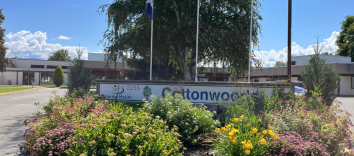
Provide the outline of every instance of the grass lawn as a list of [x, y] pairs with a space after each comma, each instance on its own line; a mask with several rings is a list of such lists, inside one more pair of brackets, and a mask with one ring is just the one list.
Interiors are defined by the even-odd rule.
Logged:
[[[5, 87], [0, 87], [0, 93], [4, 93], [9, 92], [19, 91], [23, 90], [32, 89], [32, 87]], [[35, 87], [33, 87], [33, 88], [37, 88]]]
[[22, 85], [0, 85], [0, 88], [15, 87], [22, 87]]

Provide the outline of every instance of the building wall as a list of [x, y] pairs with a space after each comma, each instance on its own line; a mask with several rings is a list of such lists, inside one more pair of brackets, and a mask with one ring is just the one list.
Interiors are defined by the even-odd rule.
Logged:
[[9, 79], [10, 80], [12, 81], [11, 85], [16, 85], [16, 80], [17, 72], [3, 72], [2, 75], [1, 84], [3, 85], [7, 85]]
[[351, 76], [341, 76], [340, 89], [340, 95], [354, 95], [354, 89], [351, 89]]
[[18, 72], [18, 85], [22, 85], [23, 83], [23, 72]]
[[[349, 57], [338, 56], [332, 55], [326, 55], [322, 54], [321, 53], [320, 58], [325, 59], [326, 63], [349, 63], [351, 62], [351, 58]], [[311, 55], [304, 55], [306, 56], [301, 56], [293, 57], [292, 56], [291, 61], [296, 61], [296, 65], [305, 65], [309, 64], [309, 61], [311, 57]]]
[[298, 77], [291, 77], [291, 81], [298, 81]]
[[64, 79], [65, 77], [63, 85], [67, 85], [68, 81], [68, 77], [67, 73], [64, 73]]
[[0, 72], [0, 85], [2, 84], [2, 80], [1, 82], [2, 76], [2, 72]]
[[40, 80], [39, 76], [39, 72], [34, 72], [34, 85], [39, 85], [39, 80]]
[[266, 79], [268, 78], [259, 78], [259, 82], [266, 82]]
[[[105, 58], [104, 53], [88, 53], [88, 60], [95, 61], [105, 61]], [[122, 62], [122, 58], [121, 60], [118, 56], [117, 58], [117, 62]]]

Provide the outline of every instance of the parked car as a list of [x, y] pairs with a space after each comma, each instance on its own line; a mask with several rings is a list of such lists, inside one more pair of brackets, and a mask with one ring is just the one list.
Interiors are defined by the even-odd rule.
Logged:
[[305, 94], [307, 90], [298, 86], [295, 86], [295, 95], [304, 95]]
[[304, 89], [306, 89], [306, 86], [300, 81], [293, 81], [290, 83], [292, 83], [296, 84], [294, 85], [300, 87]]

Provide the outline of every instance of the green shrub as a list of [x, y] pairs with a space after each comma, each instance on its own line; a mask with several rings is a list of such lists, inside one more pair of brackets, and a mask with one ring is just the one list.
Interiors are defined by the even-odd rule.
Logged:
[[[274, 110], [276, 111], [266, 113], [264, 117], [266, 125], [276, 133], [279, 134], [287, 134], [284, 132], [289, 132], [293, 131], [296, 132], [302, 136], [308, 141], [315, 135], [317, 135], [317, 142], [322, 143], [327, 145], [327, 151], [332, 155], [339, 155], [343, 154], [343, 150], [347, 145], [351, 145], [353, 140], [352, 132], [350, 130], [350, 126], [353, 126], [350, 120], [348, 112], [342, 112], [339, 110], [339, 106], [337, 102], [336, 102], [330, 107], [322, 103], [323, 99], [314, 94], [314, 97], [309, 99], [303, 98], [296, 100], [286, 101], [285, 105], [281, 106], [279, 110]], [[307, 109], [312, 107], [318, 109]], [[310, 106], [315, 105], [317, 106]]]
[[264, 155], [268, 154], [267, 151], [269, 143], [274, 140], [278, 139], [278, 137], [275, 133], [270, 130], [265, 130], [267, 129], [262, 128], [262, 125], [260, 117], [254, 116], [247, 116], [241, 115], [240, 117], [234, 118], [232, 122], [224, 127], [218, 128], [217, 127], [216, 131], [219, 135], [218, 139], [213, 139], [214, 143], [213, 145], [215, 150], [217, 154], [224, 155], [236, 156], [245, 155]]
[[176, 94], [174, 98], [169, 92], [164, 98], [159, 99], [155, 96], [152, 96], [152, 102], [145, 101], [145, 102], [142, 108], [143, 111], [152, 114], [154, 118], [161, 119], [167, 121], [167, 125], [169, 125], [170, 130], [175, 124], [178, 128], [178, 131], [181, 136], [180, 139], [186, 143], [193, 144], [197, 144], [197, 139], [199, 134], [206, 133], [214, 131], [219, 124], [219, 120], [213, 120], [213, 115], [210, 111], [206, 110], [206, 106], [202, 105], [198, 105], [195, 108], [191, 102], [185, 99], [180, 94]]
[[64, 82], [65, 76], [64, 78], [64, 73], [61, 67], [59, 66], [57, 66], [54, 72], [53, 77], [53, 82], [57, 87], [61, 86]]
[[[115, 109], [121, 112], [111, 111], [105, 112], [98, 109], [91, 110], [92, 112], [89, 117], [89, 118], [93, 119], [88, 121], [88, 123], [79, 128], [72, 147], [68, 152], [69, 155], [148, 155], [182, 155], [182, 144], [178, 139], [177, 127], [168, 127], [164, 121], [152, 118], [150, 114], [142, 112], [134, 113], [131, 108], [127, 110], [122, 111], [123, 104], [120, 103], [116, 105]], [[172, 128], [171, 132], [168, 128]]]

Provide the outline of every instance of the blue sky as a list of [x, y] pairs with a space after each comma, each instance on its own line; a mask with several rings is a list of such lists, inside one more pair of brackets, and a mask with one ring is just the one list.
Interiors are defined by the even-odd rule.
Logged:
[[[97, 11], [99, 6], [111, 2], [106, 0], [62, 0], [58, 1], [38, 0], [34, 1], [22, 0], [3, 0], [0, 4], [0, 8], [4, 8], [3, 13], [6, 17], [2, 27], [6, 29], [5, 45], [9, 48], [8, 53], [13, 56], [17, 55], [21, 58], [45, 59], [51, 54], [57, 50], [63, 48], [68, 49], [71, 55], [75, 57], [75, 47], [80, 45], [86, 49], [85, 53], [90, 52], [103, 52], [103, 45], [97, 45], [101, 39], [106, 28], [105, 15], [100, 15]], [[325, 51], [330, 51], [334, 52], [338, 49], [334, 43], [336, 37], [341, 30], [341, 22], [345, 20], [345, 16], [350, 15], [354, 15], [354, 1], [350, 0], [346, 0], [339, 3], [332, 0], [293, 0], [293, 9], [292, 42], [293, 56], [304, 55], [312, 53], [311, 45], [316, 42], [315, 36], [320, 36], [320, 42], [326, 44]], [[263, 59], [265, 66], [272, 66], [277, 60], [286, 61], [287, 33], [287, 0], [265, 0], [261, 1], [263, 8], [260, 12], [263, 18], [260, 22], [263, 29], [262, 31], [263, 37], [260, 36], [260, 47], [256, 49], [256, 56]]]

